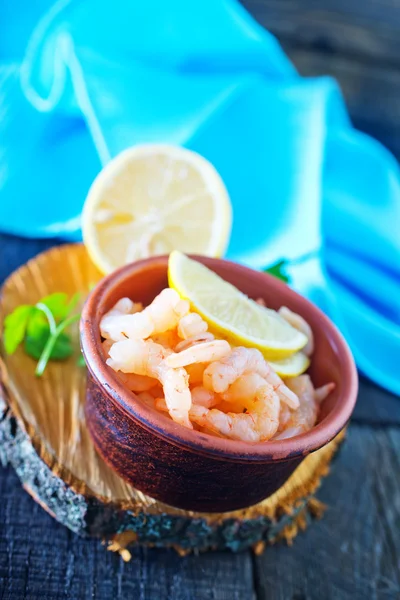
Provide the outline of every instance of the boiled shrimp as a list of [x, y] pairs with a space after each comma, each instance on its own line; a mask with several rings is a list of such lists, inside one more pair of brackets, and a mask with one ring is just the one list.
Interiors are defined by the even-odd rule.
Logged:
[[133, 314], [108, 314], [103, 317], [100, 324], [101, 333], [104, 338], [108, 338], [118, 341], [126, 339], [146, 339], [152, 335], [175, 329], [179, 320], [189, 312], [189, 303], [181, 299], [178, 293], [174, 289], [166, 288], [154, 299], [152, 303], [140, 312]]
[[[121, 371], [118, 371], [117, 374], [119, 378], [124, 384], [130, 390], [134, 392], [146, 392], [157, 384], [157, 380], [144, 375], [140, 375], [133, 373], [125, 373]], [[102, 343], [102, 347], [105, 357], [108, 358], [109, 356], [109, 352], [114, 343], [112, 340], [105, 339]]]
[[151, 377], [145, 375], [141, 375], [134, 373], [125, 373], [121, 371], [118, 371], [117, 375], [128, 389], [136, 393], [147, 392], [157, 384], [157, 380]]
[[[115, 329], [115, 323], [121, 323], [121, 320], [128, 315], [132, 315], [139, 312], [143, 309], [143, 305], [140, 303], [135, 303], [127, 297], [124, 297], [119, 300], [108, 312], [104, 314], [100, 322], [100, 329], [102, 337], [114, 340], [113, 334]], [[122, 333], [117, 339], [123, 339]]]
[[184, 368], [171, 368], [164, 362], [170, 352], [160, 345], [148, 340], [124, 340], [114, 343], [110, 350], [110, 357], [106, 362], [113, 370], [147, 376], [156, 379], [162, 384], [166, 403], [171, 417], [174, 421], [192, 429], [188, 414], [191, 404], [191, 395], [188, 383], [188, 376]]
[[[243, 375], [244, 381], [237, 385], [243, 388], [232, 392], [236, 399], [243, 398], [243, 393], [246, 393], [246, 412], [237, 413], [233, 412], [224, 412], [214, 408], [210, 409], [193, 403], [189, 413], [191, 420], [199, 426], [229, 438], [250, 442], [266, 441], [273, 437], [278, 428], [279, 421], [280, 401], [278, 396], [271, 385], [257, 374]], [[250, 388], [253, 393], [252, 398], [248, 392]]]
[[213, 334], [209, 332], [205, 332], [203, 333], [199, 333], [179, 342], [175, 347], [175, 352], [180, 352], [195, 345], [207, 342], [213, 341], [215, 338]]
[[191, 390], [192, 400], [192, 406], [193, 404], [209, 408], [216, 406], [219, 402], [219, 398], [214, 393], [207, 390], [202, 386], [196, 386]]
[[287, 404], [292, 408], [297, 408], [299, 405], [299, 400], [294, 392], [288, 388], [272, 368], [265, 360], [260, 351], [254, 348], [236, 347], [224, 358], [210, 364], [205, 370], [203, 380], [204, 388], [220, 393], [226, 392], [229, 386], [243, 374], [252, 372], [256, 373], [265, 379], [271, 385], [278, 395], [279, 399]]
[[279, 418], [278, 434], [279, 433], [286, 429], [290, 420], [292, 416], [292, 412], [288, 406], [282, 402]]
[[104, 318], [109, 316], [122, 315], [133, 314], [142, 311], [143, 307], [142, 303], [136, 303], [126, 297], [124, 297], [117, 301], [117, 303], [102, 317]]
[[155, 399], [152, 394], [146, 391], [144, 391], [139, 393], [138, 392], [137, 396], [142, 402], [148, 406], [154, 408], [156, 407], [156, 403]]
[[290, 387], [294, 386], [296, 392], [299, 394], [300, 406], [298, 410], [292, 412], [286, 405], [282, 405], [280, 414], [278, 432], [283, 434], [275, 437], [274, 439], [283, 439], [297, 435], [312, 428], [316, 421], [319, 410], [319, 406], [333, 390], [335, 387], [335, 383], [329, 383], [319, 388], [314, 389], [309, 376], [305, 375], [293, 379]]
[[100, 329], [102, 337], [115, 341], [121, 341], [127, 339], [144, 339], [150, 336], [153, 331], [153, 325], [148, 315], [144, 311], [133, 314], [121, 314], [105, 315], [100, 322]]
[[283, 306], [278, 310], [278, 314], [289, 324], [297, 330], [304, 334], [307, 338], [307, 343], [301, 351], [307, 356], [311, 356], [314, 350], [314, 339], [312, 330], [310, 326], [305, 319], [298, 314], [292, 311], [288, 307]]
[[150, 305], [145, 308], [142, 312], [148, 314], [153, 324], [153, 330], [152, 334], [164, 332], [175, 328], [183, 317], [188, 314], [190, 306], [186, 300], [182, 300], [177, 292], [171, 288], [167, 288], [162, 290], [160, 294], [154, 299]]
[[317, 404], [321, 404], [326, 398], [335, 388], [335, 383], [332, 382], [315, 389], [314, 392], [314, 397], [317, 403]]
[[[220, 402], [220, 398], [212, 392], [206, 390], [203, 386], [198, 386], [193, 388], [191, 392], [192, 398], [192, 406], [196, 405], [208, 408], [211, 408], [215, 406]], [[163, 411], [168, 411], [168, 408], [166, 404], [165, 399], [161, 397], [156, 397], [156, 408]]]
[[202, 318], [199, 314], [195, 313], [189, 313], [180, 319], [177, 328], [177, 332], [180, 338], [184, 340], [202, 333], [206, 332], [208, 329], [208, 325]]
[[200, 343], [188, 348], [187, 349], [177, 353], [173, 353], [166, 357], [165, 361], [168, 366], [173, 368], [182, 367], [195, 363], [200, 363], [217, 361], [227, 356], [231, 350], [229, 343], [225, 340], [214, 340], [210, 342]]
[[302, 375], [287, 380], [287, 383], [291, 390], [295, 392], [299, 398], [300, 404], [298, 409], [291, 412], [290, 418], [286, 421], [284, 430], [273, 439], [283, 439], [295, 436], [310, 430], [316, 423], [318, 416], [319, 408], [315, 398], [313, 386], [309, 375]]

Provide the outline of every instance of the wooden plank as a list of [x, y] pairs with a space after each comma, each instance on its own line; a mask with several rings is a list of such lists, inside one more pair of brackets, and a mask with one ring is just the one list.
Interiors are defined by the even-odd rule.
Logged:
[[0, 470], [0, 583], [0, 596], [5, 600], [63, 600], [67, 598], [83, 600], [125, 600], [129, 598], [140, 600], [254, 600], [251, 553], [234, 554], [221, 552], [196, 556], [180, 557], [173, 551], [149, 549], [134, 549], [132, 561], [124, 563], [119, 556], [109, 552], [97, 541], [80, 538], [56, 522], [48, 515], [23, 491], [14, 472], [9, 468]]
[[341, 87], [353, 122], [356, 127], [379, 140], [400, 160], [400, 109], [398, 101], [400, 89], [400, 3], [368, 2], [349, 2], [345, 0], [324, 0], [323, 6], [314, 0], [244, 0], [243, 3], [259, 22], [275, 35], [301, 74], [305, 76], [330, 75], [337, 79]]
[[347, 439], [319, 496], [329, 507], [322, 520], [297, 537], [292, 547], [278, 546], [255, 559], [257, 585], [257, 599], [264, 600], [268, 598], [306, 600], [367, 600], [394, 599], [400, 597], [400, 537], [398, 533], [400, 525], [400, 480], [397, 475], [400, 467], [400, 430], [394, 427], [375, 431], [359, 426], [352, 426]]
[[0, 573], [4, 598], [12, 600], [30, 599], [55, 600], [63, 598], [119, 598], [196, 600], [213, 599], [263, 600], [268, 598], [285, 599], [330, 600], [397, 598], [400, 593], [399, 565], [400, 541], [397, 533], [400, 522], [400, 481], [392, 475], [398, 471], [400, 464], [400, 433], [398, 428], [372, 432], [366, 428], [353, 426], [347, 441], [320, 493], [320, 498], [330, 506], [323, 519], [298, 536], [290, 548], [282, 544], [267, 549], [264, 555], [254, 559], [257, 596], [253, 592], [251, 558], [249, 554], [219, 553], [179, 558], [173, 552], [136, 549], [131, 563], [125, 564], [94, 541], [80, 539], [55, 522], [23, 492], [11, 469], [1, 471], [0, 496], [1, 500]]
[[284, 45], [286, 52], [302, 75], [309, 76], [329, 75], [335, 77], [342, 90], [354, 126], [379, 140], [400, 159], [400, 106], [398, 100], [400, 93], [400, 69], [393, 68], [388, 66], [384, 67], [368, 63], [361, 63], [350, 58], [299, 48], [289, 43]]
[[0, 232], [0, 284], [16, 269], [28, 260], [37, 254], [59, 243], [53, 239], [45, 240], [21, 238], [16, 236], [8, 235]]
[[385, 390], [364, 377], [360, 376], [359, 387], [359, 395], [355, 410], [352, 419], [352, 423], [367, 425], [372, 425], [376, 427], [394, 425], [400, 425], [400, 398]]
[[400, 64], [400, 3], [396, 2], [376, 1], [378, 2], [339, 0], [282, 0], [241, 0], [242, 3], [262, 25], [282, 40], [296, 40], [297, 45], [336, 54], [342, 53], [368, 59], [368, 62]]

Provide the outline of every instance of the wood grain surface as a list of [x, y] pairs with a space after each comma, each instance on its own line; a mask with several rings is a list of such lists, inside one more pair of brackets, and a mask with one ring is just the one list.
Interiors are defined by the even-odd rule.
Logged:
[[400, 4], [394, 0], [240, 0], [243, 4], [261, 24], [275, 35], [284, 43], [288, 41], [302, 47], [355, 57], [360, 61], [376, 63], [400, 65]]
[[400, 433], [397, 428], [387, 427], [377, 430], [354, 424], [332, 471], [319, 496], [329, 507], [323, 519], [298, 536], [291, 547], [281, 544], [268, 548], [262, 556], [256, 558], [249, 552], [237, 554], [225, 553], [205, 554], [180, 558], [172, 551], [134, 549], [132, 562], [124, 564], [118, 556], [108, 552], [96, 541], [81, 539], [53, 520], [21, 488], [17, 478], [11, 469], [2, 470], [0, 478], [0, 520], [3, 529], [0, 538], [0, 580], [3, 599], [99, 599], [184, 600], [211, 599], [266, 600], [272, 598], [282, 599], [375, 600], [400, 597], [399, 558], [400, 554], [399, 525], [399, 479], [393, 476], [400, 463]]

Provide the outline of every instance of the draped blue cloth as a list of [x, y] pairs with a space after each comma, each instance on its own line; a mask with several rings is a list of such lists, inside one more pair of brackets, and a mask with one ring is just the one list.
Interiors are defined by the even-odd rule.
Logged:
[[47, 0], [19, 3], [3, 0], [0, 28], [0, 230], [24, 236], [80, 239], [80, 213], [88, 188], [101, 167], [127, 146], [147, 142], [165, 142], [182, 145], [202, 154], [214, 164], [226, 183], [234, 209], [234, 223], [227, 257], [259, 269], [284, 257], [293, 262], [288, 268], [293, 287], [314, 301], [333, 318], [349, 342], [361, 371], [386, 388], [400, 395], [400, 181], [398, 164], [384, 146], [352, 128], [339, 90], [332, 78], [300, 78], [278, 44], [235, 0], [147, 0], [143, 2], [92, 0], [63, 0], [53, 5]]

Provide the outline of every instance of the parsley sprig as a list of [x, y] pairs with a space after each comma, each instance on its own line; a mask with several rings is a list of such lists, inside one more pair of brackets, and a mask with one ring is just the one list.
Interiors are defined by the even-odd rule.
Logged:
[[277, 261], [271, 265], [262, 270], [276, 277], [286, 283], [291, 283], [291, 278], [286, 268], [305, 263], [319, 255], [319, 251], [320, 250], [316, 249], [292, 259], [283, 258]]
[[266, 272], [285, 282], [286, 283], [290, 283], [290, 278], [287, 274], [285, 270], [289, 263], [288, 259], [283, 259], [276, 262], [263, 270]]
[[34, 305], [20, 305], [4, 319], [4, 346], [7, 354], [13, 354], [23, 342], [25, 352], [38, 361], [35, 372], [36, 376], [41, 376], [50, 360], [64, 360], [70, 357], [75, 351], [70, 336], [65, 330], [72, 324], [80, 319], [80, 314], [72, 314], [81, 296], [77, 293], [69, 300], [67, 294], [61, 293], [54, 293], [43, 298]]

